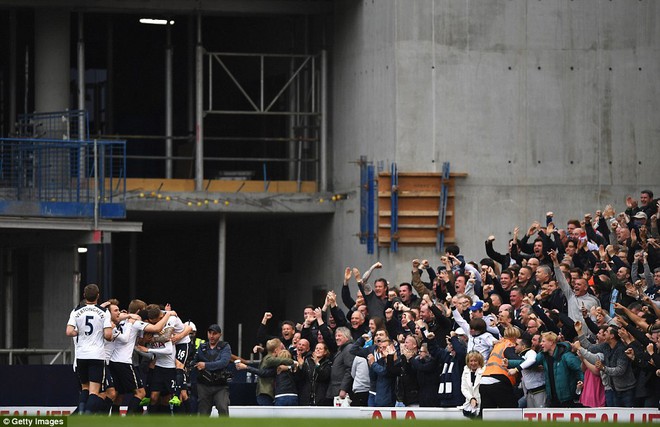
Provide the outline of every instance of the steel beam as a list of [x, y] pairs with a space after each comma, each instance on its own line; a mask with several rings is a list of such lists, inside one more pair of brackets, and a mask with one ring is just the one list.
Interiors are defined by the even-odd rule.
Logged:
[[43, 8], [70, 8], [79, 11], [91, 12], [134, 13], [172, 13], [179, 14], [190, 13], [219, 14], [271, 14], [292, 15], [327, 14], [333, 12], [334, 2], [319, 0], [249, 0], [199, 0], [195, 1], [183, 0], [135, 1], [101, 0], [0, 0], [0, 7]]

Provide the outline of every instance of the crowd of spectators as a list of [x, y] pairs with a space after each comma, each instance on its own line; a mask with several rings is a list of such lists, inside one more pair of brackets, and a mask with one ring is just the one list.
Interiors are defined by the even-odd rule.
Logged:
[[534, 222], [523, 235], [516, 226], [507, 245], [496, 247], [494, 235], [485, 239], [485, 257], [477, 261], [468, 260], [455, 245], [447, 246], [437, 268], [428, 260], [412, 260], [410, 281], [393, 285], [385, 277], [370, 281], [384, 267], [378, 262], [362, 274], [356, 267], [345, 268], [340, 298], [330, 290], [322, 307], [306, 306], [302, 322], [283, 321], [279, 337], [268, 336], [270, 313], [264, 313], [254, 351], [267, 353], [258, 368], [239, 363], [237, 367], [258, 374], [257, 399], [260, 405], [321, 405], [459, 407], [467, 417], [479, 416], [481, 408], [548, 407], [658, 407], [660, 376], [658, 341], [660, 333], [660, 244], [658, 210], [660, 203], [650, 190], [643, 190], [639, 202], [628, 196], [625, 211], [617, 213], [612, 206], [568, 221], [564, 228], [554, 222], [554, 214], [548, 211], [544, 223]]

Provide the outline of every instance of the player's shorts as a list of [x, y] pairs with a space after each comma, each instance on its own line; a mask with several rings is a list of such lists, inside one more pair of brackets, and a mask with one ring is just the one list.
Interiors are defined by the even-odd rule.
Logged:
[[190, 343], [186, 343], [182, 344], [176, 344], [175, 348], [176, 350], [176, 359], [180, 362], [185, 366], [189, 356], [191, 354]]
[[149, 397], [150, 395], [151, 388], [150, 384], [151, 384], [153, 376], [153, 368], [146, 370], [147, 371], [142, 370], [142, 367], [134, 367], [140, 378], [142, 382], [144, 388], [146, 392], [146, 396]]
[[115, 386], [114, 380], [108, 365], [104, 365], [104, 376], [103, 381], [101, 384], [101, 392], [104, 392], [111, 388], [114, 388]]
[[81, 384], [85, 384], [92, 382], [101, 384], [104, 382], [105, 364], [105, 360], [93, 359], [77, 359], [77, 372]]
[[111, 361], [109, 366], [114, 382], [116, 388], [119, 394], [124, 394], [133, 392], [138, 389], [143, 387], [143, 384], [139, 374], [135, 370], [132, 364]]
[[159, 392], [164, 395], [167, 394], [171, 394], [175, 388], [176, 382], [176, 368], [165, 368], [157, 366], [153, 369], [153, 374], [150, 380], [150, 392]]

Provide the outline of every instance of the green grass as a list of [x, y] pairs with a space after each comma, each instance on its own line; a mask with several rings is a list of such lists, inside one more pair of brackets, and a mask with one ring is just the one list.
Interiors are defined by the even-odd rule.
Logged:
[[[364, 427], [369, 425], [383, 427], [399, 425], [403, 423], [418, 426], [438, 426], [439, 420], [382, 420], [360, 419], [303, 419], [297, 418], [293, 419], [277, 418], [218, 418], [174, 416], [113, 417], [69, 416], [68, 421], [68, 427], [109, 427], [126, 426], [149, 427], [187, 426], [194, 427], [217, 426], [228, 427], [333, 427]], [[505, 427], [510, 426], [512, 422], [495, 422], [473, 421], [467, 419], [463, 421], [442, 421], [442, 427], [452, 427], [456, 426], [467, 427], [466, 422], [471, 426], [486, 423], [491, 427]]]
[[[121, 426], [154, 427], [182, 426], [191, 427], [219, 426], [226, 427], [340, 427], [367, 427], [371, 426], [386, 427], [398, 426], [402, 424], [413, 424], [417, 427], [436, 427], [441, 423], [443, 427], [468, 427], [486, 424], [490, 427], [509, 427], [513, 424], [525, 424], [529, 425], [529, 421], [513, 422], [496, 421], [452, 420], [395, 420], [347, 419], [313, 419], [257, 418], [253, 419], [247, 418], [218, 418], [175, 416], [110, 417], [70, 416], [68, 420], [68, 427], [116, 427]], [[616, 425], [624, 425], [620, 423]]]

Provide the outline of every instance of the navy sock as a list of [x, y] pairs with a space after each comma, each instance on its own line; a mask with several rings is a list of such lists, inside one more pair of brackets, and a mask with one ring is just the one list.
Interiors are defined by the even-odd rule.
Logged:
[[103, 413], [105, 406], [106, 406], [104, 400], [99, 397], [98, 395], [94, 394], [90, 394], [85, 407], [85, 414], [98, 414]]
[[87, 401], [89, 397], [89, 390], [85, 389], [81, 391], [79, 398], [79, 402], [77, 410], [79, 414], [83, 414], [85, 412], [85, 408]]
[[104, 414], [109, 415], [113, 406], [113, 400], [108, 397], [107, 396], [104, 400]]
[[141, 400], [134, 396], [132, 396], [128, 402], [128, 406], [127, 415], [132, 414], [142, 414], [143, 410], [143, 409], [140, 405]]
[[111, 415], [114, 416], [120, 416], [120, 405], [118, 404], [114, 404], [113, 402], [112, 406], [112, 410]]
[[184, 371], [181, 369], [176, 369], [175, 386], [173, 390], [173, 394], [178, 397], [180, 396], [180, 391], [183, 385], [184, 381]]

